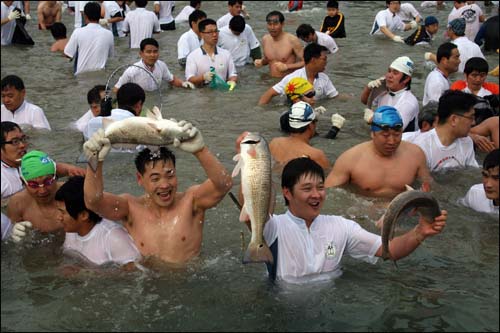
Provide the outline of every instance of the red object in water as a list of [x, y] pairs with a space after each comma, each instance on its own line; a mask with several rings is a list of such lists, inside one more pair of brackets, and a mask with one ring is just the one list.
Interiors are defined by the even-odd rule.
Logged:
[[297, 11], [301, 9], [302, 9], [303, 1], [289, 1], [288, 5], [288, 9], [290, 12]]

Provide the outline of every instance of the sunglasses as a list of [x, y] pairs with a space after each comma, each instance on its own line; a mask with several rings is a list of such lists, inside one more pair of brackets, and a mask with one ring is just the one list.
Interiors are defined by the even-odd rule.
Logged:
[[13, 138], [12, 140], [8, 141], [3, 141], [2, 144], [11, 144], [15, 146], [17, 146], [21, 143], [27, 144], [26, 143], [28, 142], [29, 138], [29, 137], [25, 135], [19, 138]]
[[302, 97], [313, 98], [315, 95], [316, 94], [314, 90], [313, 90], [309, 92], [308, 93], [299, 95], [299, 97]]
[[391, 129], [396, 131], [400, 131], [403, 129], [403, 125], [402, 124], [398, 124], [391, 126], [387, 124], [380, 124], [372, 123], [372, 127], [373, 126], [380, 128], [383, 131], [387, 131]]
[[55, 175], [51, 178], [47, 178], [43, 180], [42, 184], [39, 183], [35, 181], [29, 180], [31, 181], [27, 181], [22, 177], [21, 177], [27, 186], [33, 189], [36, 189], [50, 186], [51, 185], [56, 181], [56, 177]]

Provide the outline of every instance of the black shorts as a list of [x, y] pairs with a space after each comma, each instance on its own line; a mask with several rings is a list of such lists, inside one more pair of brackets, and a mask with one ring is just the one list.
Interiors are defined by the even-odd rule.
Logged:
[[174, 30], [176, 29], [175, 24], [175, 20], [173, 20], [173, 21], [167, 24], [162, 24], [160, 25], [161, 29], [162, 30], [166, 31], [167, 30]]

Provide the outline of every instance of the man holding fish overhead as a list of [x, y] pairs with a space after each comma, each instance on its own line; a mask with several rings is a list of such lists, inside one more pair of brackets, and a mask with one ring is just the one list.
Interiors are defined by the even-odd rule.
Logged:
[[[177, 192], [178, 180], [176, 174], [175, 155], [164, 146], [157, 150], [145, 149], [139, 152], [135, 160], [138, 184], [144, 188], [144, 195], [137, 197], [127, 194], [116, 195], [103, 191], [103, 162], [111, 147], [111, 142], [120, 141], [120, 138], [108, 138], [108, 131], [99, 130], [84, 145], [83, 149], [87, 156], [96, 156], [98, 161], [95, 171], [89, 164], [85, 178], [84, 193], [86, 206], [105, 218], [121, 222], [128, 231], [142, 255], [156, 257], [166, 262], [175, 263], [186, 262], [200, 253], [203, 231], [203, 223], [206, 210], [218, 204], [232, 187], [231, 176], [206, 146], [200, 132], [188, 122], [180, 121], [175, 125], [181, 129], [175, 131], [173, 126], [165, 130], [171, 133], [171, 138], [164, 138], [164, 145], [171, 143], [176, 147], [195, 156], [209, 177], [205, 182], [190, 187], [183, 193]], [[133, 130], [137, 137], [122, 139], [144, 144], [157, 139], [148, 137], [153, 135], [153, 132]], [[157, 124], [150, 120], [143, 126], [152, 128]], [[131, 121], [140, 119], [136, 117], [122, 121], [132, 126]], [[123, 131], [123, 136], [130, 135], [128, 131]], [[159, 123], [167, 120], [158, 120]]]
[[[290, 161], [284, 168], [281, 181], [282, 191], [288, 209], [285, 214], [272, 215], [261, 230], [261, 234], [269, 246], [274, 260], [268, 259], [263, 255], [258, 261], [267, 261], [269, 274], [272, 279], [276, 278], [288, 282], [297, 283], [334, 277], [341, 274], [341, 259], [345, 253], [355, 258], [374, 263], [385, 253], [390, 259], [395, 260], [408, 256], [428, 237], [441, 233], [446, 224], [447, 212], [443, 211], [432, 221], [425, 218], [420, 218], [419, 223], [415, 228], [404, 234], [395, 238], [389, 243], [384, 252], [381, 237], [364, 230], [357, 222], [338, 216], [320, 214], [326, 195], [324, 183], [325, 178], [323, 168], [311, 159], [302, 157]], [[237, 146], [246, 138], [243, 134], [237, 141]], [[420, 195], [415, 195], [412, 200], [416, 199]], [[257, 232], [259, 228], [251, 230]]]

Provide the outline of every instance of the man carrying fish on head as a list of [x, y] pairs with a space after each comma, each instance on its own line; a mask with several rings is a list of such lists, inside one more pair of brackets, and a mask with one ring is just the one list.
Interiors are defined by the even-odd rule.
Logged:
[[[324, 171], [321, 166], [309, 158], [303, 157], [291, 160], [284, 168], [281, 181], [282, 191], [288, 209], [285, 214], [271, 215], [263, 227], [252, 221], [251, 226], [253, 234], [259, 232], [265, 241], [258, 256], [253, 250], [253, 257], [249, 246], [249, 255], [245, 256], [246, 262], [268, 261], [269, 278], [297, 283], [335, 277], [341, 274], [340, 262], [344, 254], [372, 263], [376, 262], [378, 257], [395, 260], [408, 256], [427, 238], [441, 233], [446, 224], [447, 212], [438, 210], [435, 204], [433, 214], [423, 214], [415, 228], [388, 242], [388, 234], [384, 236], [384, 245], [380, 236], [366, 231], [357, 223], [339, 216], [320, 214], [326, 196]], [[420, 199], [420, 205], [427, 205], [431, 201], [423, 198], [427, 193], [419, 192], [410, 199], [398, 203], [397, 207], [406, 207]], [[254, 144], [255, 140], [249, 141], [247, 131], [236, 140], [236, 147], [242, 146], [241, 151], [247, 150], [244, 145]], [[244, 194], [244, 208], [247, 204], [246, 200], [256, 201], [258, 196], [250, 197]], [[272, 214], [274, 204], [267, 206]], [[432, 215], [438, 215], [433, 220]], [[252, 239], [259, 237], [252, 235]], [[269, 244], [270, 253], [266, 245]]]
[[[201, 133], [190, 122], [159, 119], [154, 121], [145, 117], [134, 117], [117, 122], [109, 129], [97, 131], [83, 146], [85, 154], [98, 160], [95, 170], [89, 162], [84, 187], [85, 204], [88, 208], [105, 218], [117, 221], [121, 221], [132, 237], [140, 253], [146, 257], [151, 256], [170, 263], [183, 263], [198, 255], [201, 249], [205, 211], [219, 203], [232, 186], [231, 176], [204, 143]], [[127, 194], [116, 195], [103, 191], [103, 162], [113, 142], [131, 142], [161, 146], [157, 151], [146, 148], [138, 153], [135, 160], [138, 184], [144, 188], [144, 195], [137, 197]], [[183, 193], [177, 192], [178, 182], [176, 174], [175, 155], [164, 146], [171, 143], [181, 150], [192, 154], [197, 158], [209, 178], [201, 184], [191, 186]], [[163, 133], [163, 137], [156, 136]]]

